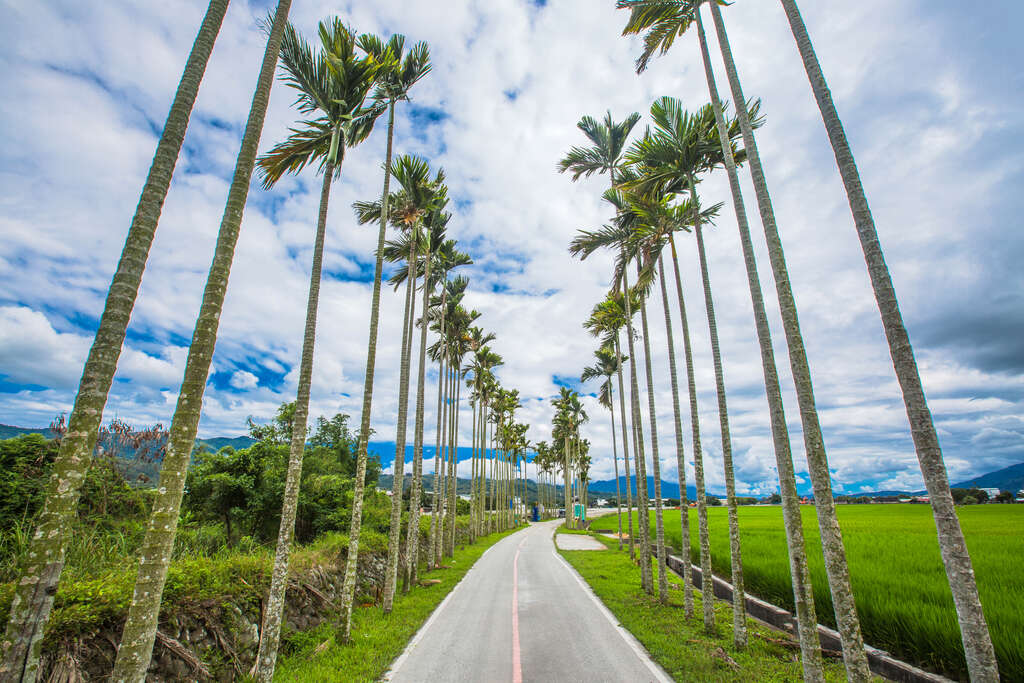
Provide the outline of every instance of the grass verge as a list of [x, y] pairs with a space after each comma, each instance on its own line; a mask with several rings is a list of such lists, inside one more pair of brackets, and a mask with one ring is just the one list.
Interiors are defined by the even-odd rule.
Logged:
[[284, 641], [285, 650], [277, 665], [275, 681], [374, 681], [380, 678], [433, 611], [487, 549], [516, 530], [480, 537], [475, 544], [457, 548], [453, 558], [446, 559], [445, 563], [449, 568], [421, 574], [421, 578], [441, 580], [439, 584], [418, 586], [407, 594], [396, 594], [392, 613], [385, 615], [379, 606], [356, 607], [352, 617], [352, 642], [344, 646], [335, 639], [334, 624], [325, 623], [314, 629], [287, 634]]
[[[942, 563], [931, 508], [927, 505], [866, 505], [838, 505], [854, 595], [865, 641], [910, 662], [958, 678], [966, 678], [966, 664], [952, 597]], [[1024, 557], [1024, 505], [978, 505], [958, 507], [957, 511], [971, 555], [984, 611], [1004, 679], [1024, 682], [1024, 569], [1019, 558]], [[739, 515], [746, 587], [749, 593], [790, 610], [793, 603], [781, 507], [739, 507]], [[835, 620], [823, 561], [815, 507], [804, 505], [800, 508], [819, 622], [834, 627]], [[730, 575], [727, 518], [725, 508], [709, 508], [712, 562], [715, 573], [726, 578]], [[666, 542], [677, 548], [681, 546], [680, 511], [671, 509], [664, 514]], [[692, 559], [698, 561], [696, 510], [689, 511]], [[617, 523], [614, 514], [595, 520], [592, 528], [614, 529]]]
[[[749, 646], [741, 652], [732, 647], [732, 613], [729, 604], [715, 601], [716, 635], [710, 636], [704, 632], [701, 614], [702, 607], [700, 591], [695, 592], [694, 618], [687, 621], [683, 608], [682, 579], [674, 576], [670, 581], [669, 604], [663, 606], [640, 589], [640, 567], [629, 560], [628, 550], [618, 551], [616, 541], [591, 534], [607, 546], [608, 551], [558, 551], [579, 573], [623, 626], [635, 636], [663, 669], [677, 681], [719, 682], [726, 681], [746, 682], [751, 681], [776, 682], [802, 680], [802, 672], [797, 645], [789, 636], [749, 621]], [[827, 681], [843, 681], [846, 677], [841, 661], [826, 659], [825, 674]]]

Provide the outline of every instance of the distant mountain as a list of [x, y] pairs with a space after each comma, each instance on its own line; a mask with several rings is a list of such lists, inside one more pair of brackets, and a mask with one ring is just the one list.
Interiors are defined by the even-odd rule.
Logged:
[[205, 449], [212, 452], [216, 452], [225, 447], [230, 446], [236, 450], [247, 448], [257, 442], [249, 436], [240, 436], [238, 437], [215, 437], [204, 439], [196, 439], [196, 445], [199, 450]]
[[[615, 495], [616, 489], [616, 479], [590, 481], [589, 491]], [[679, 498], [679, 489], [678, 482], [671, 482], [662, 480], [661, 485], [662, 498]], [[654, 479], [651, 475], [647, 477], [647, 488], [649, 497], [654, 498]], [[696, 490], [694, 485], [687, 485], [687, 498], [691, 501], [696, 500]], [[626, 476], [619, 476], [619, 487], [624, 498], [625, 496]], [[631, 476], [629, 481], [632, 485], [631, 489], [635, 492], [636, 488], [636, 476]], [[726, 495], [708, 491], [708, 494], [723, 499]]]
[[[904, 497], [923, 496], [927, 495], [927, 491], [883, 490], [882, 491], [846, 493], [835, 493], [836, 496], [864, 497], [873, 498], [879, 497], [883, 498], [894, 497]], [[813, 493], [808, 497], [813, 498]]]
[[47, 438], [52, 438], [56, 435], [48, 428], [24, 428], [10, 425], [0, 424], [0, 440], [4, 440], [27, 434], [38, 433]]
[[955, 488], [994, 488], [1015, 493], [1024, 489], [1024, 462], [995, 471], [951, 485]]
[[[394, 441], [370, 441], [368, 445], [368, 454], [377, 457], [383, 469], [391, 466], [394, 460], [396, 447]], [[459, 446], [456, 450], [456, 457], [458, 462], [470, 459], [473, 452], [472, 446]], [[433, 462], [435, 455], [435, 446], [430, 444], [423, 444], [423, 459]], [[405, 461], [407, 468], [412, 461], [414, 450], [411, 440], [405, 447]]]
[[[393, 475], [383, 474], [379, 476], [377, 486], [383, 490], [392, 490], [394, 482]], [[458, 478], [456, 491], [460, 495], [470, 495], [470, 479]], [[527, 481], [527, 500], [532, 503], [537, 500], [537, 483], [531, 479]], [[433, 489], [433, 474], [423, 474], [423, 487], [425, 492], [432, 495]], [[408, 490], [411, 485], [412, 475], [406, 472], [404, 484], [404, 490]], [[595, 502], [601, 496], [591, 489], [588, 496], [591, 503]], [[561, 496], [563, 486], [556, 486], [557, 493]]]

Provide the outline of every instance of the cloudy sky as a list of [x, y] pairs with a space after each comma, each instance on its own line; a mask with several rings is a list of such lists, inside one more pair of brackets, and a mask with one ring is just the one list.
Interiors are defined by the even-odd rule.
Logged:
[[[1017, 34], [1024, 12], [1017, 2], [965, 3], [945, 0], [804, 1], [805, 17], [859, 163], [954, 480], [1024, 460], [1024, 315], [1021, 214], [1024, 50]], [[693, 110], [708, 101], [695, 36], [687, 35], [640, 78], [632, 71], [638, 41], [619, 37], [625, 17], [610, 0], [297, 2], [291, 19], [308, 36], [321, 18], [337, 15], [361, 32], [398, 33], [430, 43], [434, 69], [397, 113], [396, 151], [424, 156], [447, 173], [455, 210], [449, 231], [474, 258], [467, 304], [483, 313], [478, 324], [496, 333], [503, 384], [520, 390], [532, 440], [550, 437], [551, 400], [561, 383], [573, 386], [595, 345], [579, 324], [609, 285], [610, 259], [571, 260], [565, 246], [578, 229], [599, 227], [611, 214], [598, 197], [608, 181], [602, 176], [574, 184], [554, 170], [561, 153], [584, 140], [574, 125], [582, 115], [646, 113], [655, 97], [672, 94]], [[206, 4], [199, 0], [156, 2], [0, 1], [0, 423], [39, 427], [69, 409], [112, 273], [164, 118]], [[741, 0], [724, 11], [746, 94], [762, 99], [766, 122], [758, 138], [790, 267], [829, 455], [840, 491], [921, 486], [906, 418], [840, 179], [781, 6], [774, 2]], [[270, 8], [268, 0], [233, 0], [213, 53], [161, 221], [106, 412], [136, 424], [169, 423], [264, 42], [257, 22]], [[200, 426], [200, 436], [240, 435], [247, 416], [268, 417], [294, 395], [319, 184], [309, 170], [265, 192], [254, 186], [245, 215]], [[354, 224], [351, 203], [380, 196], [384, 125], [350, 153], [332, 198], [316, 354], [312, 415], [348, 412], [357, 420], [363, 379], [374, 230]], [[740, 490], [767, 492], [774, 474], [765, 395], [733, 213], [728, 206], [707, 238]], [[706, 322], [693, 243], [684, 237], [680, 254], [691, 319], [710, 486], [721, 489], [720, 443]], [[373, 424], [378, 440], [395, 438], [400, 296], [384, 293]], [[664, 331], [660, 315], [651, 319], [663, 476], [676, 477]], [[757, 247], [799, 470], [804, 469], [798, 417], [766, 253]], [[612, 475], [609, 415], [587, 397], [595, 479]], [[296, 116], [288, 88], [275, 84], [260, 149], [280, 140]], [[705, 202], [727, 200], [727, 184], [720, 172], [704, 182]], [[755, 241], [763, 242], [748, 175], [742, 172]]]

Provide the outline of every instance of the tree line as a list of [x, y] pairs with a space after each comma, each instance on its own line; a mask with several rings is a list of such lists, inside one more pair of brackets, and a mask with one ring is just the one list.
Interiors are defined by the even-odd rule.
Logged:
[[[377, 480], [368, 455], [384, 261], [395, 264], [388, 283], [405, 288], [393, 492], [387, 524], [389, 539], [383, 610], [390, 613], [401, 574], [403, 592], [416, 583], [422, 486], [426, 361], [428, 354], [440, 373], [428, 570], [453, 554], [455, 542], [457, 440], [463, 383], [468, 384], [473, 417], [471, 536], [507, 529], [522, 519], [510, 509], [517, 496], [528, 427], [512, 421], [519, 397], [501, 388], [494, 374], [502, 359], [489, 346], [495, 337], [472, 324], [481, 315], [461, 305], [469, 280], [450, 275], [471, 261], [446, 234], [449, 199], [443, 170], [432, 171], [422, 157], [394, 154], [395, 110], [431, 70], [429, 47], [422, 42], [407, 46], [405, 36], [360, 34], [336, 17], [320, 22], [315, 40], [309, 42], [288, 21], [291, 0], [281, 0], [263, 25], [267, 41], [187, 359], [160, 466], [159, 487], [152, 497], [134, 588], [111, 679], [115, 681], [143, 681], [152, 656], [162, 598], [184, 500], [195, 500], [206, 513], [220, 516], [231, 534], [239, 524], [238, 510], [266, 509], [260, 488], [269, 468], [262, 443], [288, 455], [277, 472], [283, 479], [278, 513], [259, 521], [261, 535], [277, 539], [272, 578], [263, 613], [258, 656], [252, 675], [261, 682], [272, 679], [277, 657], [292, 543], [340, 521], [342, 502], [328, 495], [320, 504], [337, 508], [330, 520], [311, 523], [301, 508], [309, 505], [310, 475], [320, 469], [323, 443], [345, 443], [352, 471], [320, 473], [352, 481], [349, 538], [338, 628], [339, 640], [349, 641], [360, 536], [365, 520], [366, 486]], [[231, 267], [254, 171], [264, 190], [310, 166], [322, 177], [296, 395], [271, 424], [257, 428], [258, 446], [190, 463]], [[228, 0], [211, 0], [184, 68], [116, 268], [63, 437], [59, 441], [3, 639], [0, 679], [34, 682], [38, 674], [43, 637], [64, 567], [67, 545], [85, 482], [89, 480], [103, 412], [152, 242], [201, 81], [226, 12]], [[320, 424], [311, 436], [307, 427], [323, 259], [331, 188], [341, 176], [346, 155], [368, 138], [383, 115], [387, 115], [383, 186], [380, 198], [354, 204], [357, 222], [378, 225], [362, 407], [358, 428], [350, 434], [344, 415]], [[283, 81], [295, 94], [300, 119], [282, 141], [257, 158], [271, 87], [279, 62]], [[403, 535], [403, 489], [413, 376], [416, 385], [412, 418], [412, 485]]]
[[[731, 50], [721, 0], [617, 0], [616, 6], [630, 12], [622, 35], [642, 35], [642, 50], [635, 67], [641, 74], [655, 56], [669, 53], [683, 35], [695, 33], [710, 102], [690, 111], [677, 98], [661, 97], [650, 106], [650, 126], [630, 143], [630, 134], [642, 117], [637, 112], [616, 123], [610, 112], [601, 120], [585, 115], [577, 125], [589, 142], [569, 150], [557, 166], [575, 180], [598, 173], [610, 176], [603, 196], [613, 217], [603, 227], [581, 230], [568, 247], [581, 260], [606, 249], [614, 258], [610, 290], [583, 325], [600, 340], [594, 365], [583, 370], [582, 381], [600, 379], [599, 403], [609, 411], [615, 442], [614, 386], [618, 388], [623, 460], [627, 483], [632, 454], [639, 522], [638, 542], [642, 589], [654, 595], [651, 557], [657, 557], [659, 601], [667, 602], [667, 588], [658, 429], [649, 335], [648, 304], [659, 293], [667, 344], [677, 470], [683, 505], [682, 526], [683, 557], [690, 557], [682, 412], [672, 308], [677, 306], [687, 384], [701, 565], [706, 597], [710, 596], [711, 564], [704, 462], [694, 374], [694, 360], [676, 242], [677, 235], [691, 234], [695, 241], [715, 383], [728, 516], [735, 647], [746, 647], [745, 593], [728, 406], [705, 237], [723, 205], [702, 202], [699, 184], [718, 168], [726, 170], [754, 316], [754, 329], [760, 350], [782, 504], [804, 676], [807, 681], [824, 680], [790, 441], [769, 324], [738, 170], [745, 164], [750, 171], [776, 291], [795, 389], [828, 578], [848, 679], [865, 682], [871, 677], [852, 591], [814, 390], [783, 246], [754, 132], [765, 122], [758, 100], [745, 97]], [[997, 681], [1000, 675], [937, 437], [914, 356], [855, 161], [795, 0], [781, 0], [824, 122], [847, 194], [908, 416], [913, 440], [934, 515], [941, 552], [957, 612], [970, 677], [976, 681]], [[703, 4], [708, 6], [734, 106], [721, 99], [703, 24]], [[690, 573], [684, 573], [685, 613], [693, 615]], [[713, 631], [712, 599], [703, 600], [705, 629]], [[654, 500], [654, 539], [649, 534], [647, 500]], [[626, 488], [627, 525], [632, 529], [632, 493]], [[653, 471], [653, 496], [647, 492], [647, 462]], [[646, 389], [647, 423], [643, 418], [643, 385]], [[672, 269], [671, 285], [666, 275], [666, 260]], [[617, 445], [612, 446], [618, 480]], [[643, 360], [641, 383], [637, 359]]]

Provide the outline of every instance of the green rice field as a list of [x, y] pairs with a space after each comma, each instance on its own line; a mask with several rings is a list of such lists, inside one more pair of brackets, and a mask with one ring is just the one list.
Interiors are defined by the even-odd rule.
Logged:
[[[966, 680], [966, 666], [952, 599], [941, 560], [930, 506], [903, 504], [840, 505], [838, 509], [856, 601], [866, 642], [916, 664]], [[957, 509], [976, 571], [983, 607], [995, 646], [1003, 680], [1024, 682], [1024, 505], [976, 505]], [[739, 512], [745, 579], [748, 592], [792, 610], [792, 594], [781, 508], [777, 506], [740, 507]], [[826, 579], [814, 506], [802, 506], [802, 516], [819, 622], [834, 626], [834, 617]], [[708, 509], [714, 573], [729, 578], [729, 551], [726, 508]], [[677, 548], [681, 546], [680, 511], [670, 510], [665, 517], [667, 543]], [[689, 510], [692, 558], [698, 562], [696, 510]], [[614, 514], [594, 521], [593, 529], [615, 529]]]

